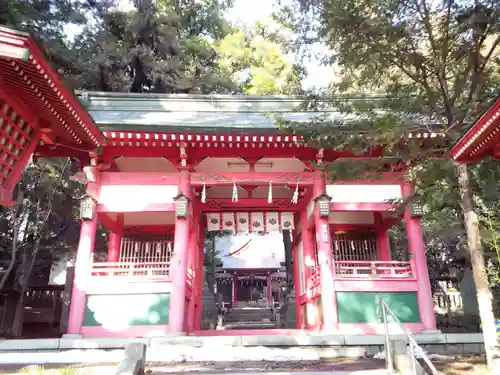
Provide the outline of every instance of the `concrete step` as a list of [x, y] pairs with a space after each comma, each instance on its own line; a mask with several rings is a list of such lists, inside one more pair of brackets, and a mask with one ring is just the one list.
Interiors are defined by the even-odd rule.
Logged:
[[228, 313], [224, 318], [224, 320], [231, 321], [244, 321], [246, 320], [251, 321], [270, 320], [274, 320], [274, 318], [273, 314], [269, 313], [249, 314]]
[[275, 322], [275, 320], [271, 317], [267, 318], [261, 319], [248, 319], [226, 318], [223, 319], [224, 324], [234, 323], [243, 322], [248, 322], [256, 324], [259, 323], [264, 323]]
[[237, 311], [254, 311], [271, 310], [270, 307], [266, 306], [262, 306], [244, 307], [235, 306], [230, 310]]

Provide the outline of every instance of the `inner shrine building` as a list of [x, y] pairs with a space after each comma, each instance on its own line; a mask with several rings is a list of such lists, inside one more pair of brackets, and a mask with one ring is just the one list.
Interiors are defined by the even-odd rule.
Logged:
[[[0, 112], [1, 162], [0, 176], [2, 204], [9, 204], [12, 190], [31, 155], [47, 157], [69, 157], [81, 160], [83, 170], [74, 177], [86, 185], [86, 194], [81, 203], [81, 233], [77, 251], [67, 333], [93, 337], [141, 337], [171, 334], [208, 334], [201, 331], [202, 297], [206, 237], [221, 232], [238, 239], [226, 257], [234, 262], [216, 272], [226, 275], [234, 285], [248, 277], [262, 276], [268, 304], [274, 300], [269, 286], [273, 278], [293, 278], [297, 331], [360, 334], [382, 333], [384, 329], [376, 300], [382, 297], [410, 332], [437, 330], [421, 225], [421, 208], [409, 205], [401, 214], [394, 204], [412, 193], [413, 183], [405, 179], [405, 171], [386, 173], [383, 178], [333, 182], [318, 166], [348, 158], [366, 159], [380, 157], [377, 152], [358, 155], [342, 150], [312, 148], [301, 142], [299, 136], [281, 133], [272, 118], [278, 115], [290, 120], [307, 122], [318, 113], [297, 112], [302, 98], [280, 96], [182, 95], [80, 92], [75, 96], [62, 82], [30, 35], [0, 27]], [[403, 221], [406, 229], [408, 253], [404, 256], [396, 252], [390, 237], [391, 227]], [[95, 241], [99, 225], [108, 233], [108, 249], [95, 249]], [[335, 108], [326, 108], [326, 116], [336, 116]], [[428, 134], [408, 134], [413, 138], [427, 138]], [[264, 263], [251, 263], [255, 256], [264, 259]], [[264, 240], [270, 237], [283, 239], [282, 243]], [[279, 251], [289, 254], [282, 259]]]

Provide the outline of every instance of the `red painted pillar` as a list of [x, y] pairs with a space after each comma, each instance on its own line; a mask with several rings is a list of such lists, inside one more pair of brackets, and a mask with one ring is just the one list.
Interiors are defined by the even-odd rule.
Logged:
[[91, 220], [82, 220], [81, 229], [75, 265], [74, 276], [69, 312], [67, 334], [79, 334], [83, 325], [86, 300], [86, 284], [92, 262], [97, 226], [97, 216], [95, 211]]
[[198, 211], [196, 211], [191, 232], [190, 233], [188, 255], [188, 272], [192, 274], [193, 276], [191, 288], [191, 293], [189, 302], [188, 321], [188, 328], [190, 332], [194, 330], [195, 324], [195, 312], [197, 301], [197, 287], [196, 283], [197, 259], [199, 236], [198, 225], [193, 224], [198, 222], [197, 217], [199, 217]]
[[[330, 234], [329, 217], [320, 217], [318, 208], [315, 207], [314, 212], [316, 235], [316, 241], [318, 256], [318, 261], [320, 272], [322, 305], [323, 311], [323, 330], [327, 332], [338, 331], [338, 318], [334, 278], [334, 269], [332, 247]], [[325, 177], [323, 173], [317, 173], [314, 186], [314, 198], [325, 192]]]
[[122, 212], [117, 214], [116, 227], [109, 233], [108, 250], [108, 262], [118, 262], [120, 257], [121, 245], [123, 225], [123, 216]]
[[[316, 264], [316, 257], [314, 252], [314, 248], [312, 230], [308, 226], [308, 220], [307, 211], [303, 211], [301, 214], [302, 240], [303, 252], [303, 263], [302, 261], [304, 278], [304, 290], [300, 291], [302, 296], [308, 294], [309, 286], [309, 281], [313, 268]], [[309, 311], [313, 311], [314, 307], [313, 302], [306, 302], [305, 304], [306, 316], [305, 327], [303, 325], [302, 304], [300, 308], [300, 319], [301, 328], [309, 328], [315, 324], [314, 320]]]
[[[178, 333], [185, 331], [184, 321], [186, 310], [186, 277], [188, 257], [189, 235], [189, 222], [193, 219], [188, 216], [187, 218], [176, 218], [175, 223], [174, 253], [171, 265], [172, 275], [172, 291], [170, 300], [169, 317], [169, 331]], [[179, 192], [187, 196], [191, 197], [190, 175], [188, 171], [180, 171], [179, 182]], [[193, 204], [189, 201], [189, 205]]]
[[391, 261], [391, 253], [389, 236], [388, 232], [386, 228], [384, 228], [383, 223], [382, 216], [380, 212], [374, 212], [375, 223], [377, 231], [377, 241], [379, 257], [379, 261]]
[[[409, 249], [412, 259], [413, 272], [417, 278], [418, 291], [417, 294], [421, 320], [426, 330], [436, 330], [436, 316], [434, 310], [434, 306], [427, 262], [425, 246], [423, 238], [423, 234], [420, 217], [412, 217], [411, 206], [404, 211], [404, 218], [406, 227]], [[403, 186], [403, 198], [411, 195], [413, 191], [413, 187], [410, 182], [406, 182]]]
[[203, 220], [199, 220], [200, 224], [198, 229], [197, 259], [196, 257], [197, 264], [197, 268], [195, 277], [196, 287], [196, 302], [197, 306], [195, 314], [195, 319], [194, 330], [201, 330], [201, 320], [203, 297], [203, 284], [205, 283], [204, 266], [204, 241], [205, 229]]
[[298, 227], [300, 222], [297, 217], [295, 221], [295, 229], [293, 233], [293, 248], [292, 252], [293, 260], [294, 283], [295, 295], [296, 321], [296, 329], [302, 329], [302, 312], [300, 302], [300, 290], [301, 286], [300, 273], [299, 263], [303, 261], [299, 261], [299, 244], [302, 239], [298, 240]]

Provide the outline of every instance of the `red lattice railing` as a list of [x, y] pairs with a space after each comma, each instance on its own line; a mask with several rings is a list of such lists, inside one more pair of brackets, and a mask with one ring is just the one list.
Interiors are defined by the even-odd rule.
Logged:
[[122, 237], [120, 256], [119, 261], [127, 263], [142, 263], [146, 262], [151, 263], [162, 263], [160, 262], [170, 263], [173, 254], [174, 240], [172, 236], [168, 236], [164, 237], [155, 238], [139, 237]]
[[128, 281], [170, 281], [170, 263], [158, 262], [129, 263], [123, 262], [101, 262], [92, 264], [90, 275], [92, 278], [99, 277], [109, 277], [122, 278]]
[[170, 281], [171, 277], [170, 270], [171, 262], [173, 254], [173, 239], [171, 236], [154, 238], [142, 237], [123, 237], [121, 245], [119, 262], [93, 262], [90, 277], [114, 277], [126, 281]]
[[335, 270], [337, 278], [408, 278], [413, 277], [411, 264], [410, 262], [392, 261], [335, 261]]
[[340, 259], [344, 261], [378, 261], [378, 253], [377, 236], [376, 232], [360, 231], [349, 231], [344, 233], [333, 233], [332, 238], [333, 253], [334, 259]]

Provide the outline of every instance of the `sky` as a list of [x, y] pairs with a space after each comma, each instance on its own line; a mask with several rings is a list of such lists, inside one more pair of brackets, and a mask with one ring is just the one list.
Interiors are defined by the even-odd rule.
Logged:
[[[232, 8], [227, 11], [226, 16], [229, 21], [235, 24], [244, 25], [250, 27], [260, 20], [268, 19], [276, 8], [276, 0], [235, 0]], [[326, 55], [327, 50], [325, 45], [318, 43], [310, 47], [310, 51], [314, 53], [310, 54], [316, 56], [304, 62], [308, 75], [303, 79], [302, 83], [303, 89], [323, 88], [329, 84], [333, 77], [333, 69], [329, 66], [323, 66], [320, 62], [318, 57]], [[128, 10], [132, 8], [131, 0], [120, 0], [119, 8], [122, 10]]]

